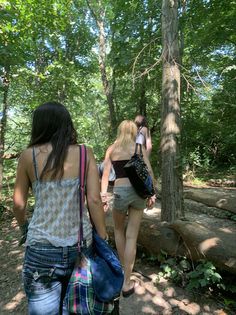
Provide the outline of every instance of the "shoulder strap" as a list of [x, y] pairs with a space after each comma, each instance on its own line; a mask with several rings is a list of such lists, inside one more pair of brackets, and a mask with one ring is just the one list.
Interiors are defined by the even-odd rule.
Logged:
[[35, 175], [37, 182], [39, 180], [38, 171], [36, 158], [35, 149], [33, 146], [32, 151], [33, 162]]
[[84, 244], [83, 233], [83, 211], [85, 198], [85, 194], [84, 187], [86, 170], [87, 158], [87, 153], [85, 145], [79, 145], [80, 154], [79, 173], [79, 203], [80, 219], [80, 223], [79, 236], [78, 234], [79, 240], [78, 244], [79, 248], [79, 252], [84, 245], [86, 246], [86, 244]]
[[143, 126], [140, 126], [138, 130], [138, 133], [141, 133], [141, 131], [143, 128]]
[[81, 145], [79, 146], [80, 152], [80, 172], [79, 176], [80, 182], [80, 187], [83, 193], [83, 204], [84, 202], [84, 195], [85, 177], [86, 171], [87, 157], [87, 153], [85, 145]]
[[135, 154], [138, 154], [138, 147], [140, 151], [139, 155], [140, 153], [140, 156], [143, 156], [142, 149], [142, 145], [140, 143], [136, 143], [135, 146]]

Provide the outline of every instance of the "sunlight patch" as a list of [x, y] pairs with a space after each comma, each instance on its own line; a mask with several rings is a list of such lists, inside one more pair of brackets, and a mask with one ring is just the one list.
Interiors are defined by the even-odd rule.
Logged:
[[148, 306], [144, 306], [146, 307], [142, 307], [142, 313], [145, 314], [152, 314], [157, 315], [156, 310], [155, 311], [152, 307]]
[[12, 255], [21, 254], [22, 251], [20, 250], [13, 250], [8, 253]]
[[151, 281], [155, 283], [157, 281], [158, 277], [156, 273], [152, 273], [152, 274], [147, 275], [153, 280]]
[[165, 309], [170, 309], [170, 304], [163, 298], [159, 296], [154, 296], [152, 302], [153, 300], [153, 303], [164, 308]]
[[172, 287], [168, 287], [170, 288], [166, 288], [165, 291], [165, 296], [169, 297], [173, 297], [176, 296], [176, 292], [174, 288]]
[[25, 297], [25, 293], [24, 295], [23, 291], [19, 291], [21, 292], [18, 292], [14, 298], [12, 298], [11, 302], [7, 303], [4, 307], [4, 310], [12, 310], [14, 309], [21, 303], [22, 299], [26, 298]]
[[219, 242], [219, 238], [215, 237], [208, 239], [202, 242], [201, 243], [199, 246], [199, 250], [204, 253], [205, 252], [212, 248], [212, 247], [216, 247], [217, 246]]
[[226, 227], [222, 228], [219, 228], [220, 231], [227, 233], [231, 233], [232, 234], [233, 233], [232, 230]]
[[19, 265], [16, 267], [16, 271], [22, 271], [23, 267], [22, 265], [23, 264]]
[[183, 311], [188, 312], [191, 310], [191, 313], [188, 314], [195, 315], [200, 314], [201, 309], [199, 305], [198, 304], [193, 302], [186, 305], [183, 302], [176, 299], [170, 299], [170, 301], [169, 301], [171, 304], [172, 305], [179, 308], [179, 309]]
[[217, 201], [216, 204], [216, 205], [220, 208], [226, 205], [227, 204], [227, 200], [225, 199], [221, 199]]

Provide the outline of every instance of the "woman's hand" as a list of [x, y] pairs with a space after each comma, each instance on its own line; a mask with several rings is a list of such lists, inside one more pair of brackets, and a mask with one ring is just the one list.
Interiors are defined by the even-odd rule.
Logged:
[[100, 193], [103, 206], [104, 212], [107, 212], [109, 208], [108, 200], [107, 193]]
[[154, 207], [156, 200], [156, 195], [154, 195], [152, 196], [147, 199], [147, 203], [146, 204], [148, 209], [152, 209]]

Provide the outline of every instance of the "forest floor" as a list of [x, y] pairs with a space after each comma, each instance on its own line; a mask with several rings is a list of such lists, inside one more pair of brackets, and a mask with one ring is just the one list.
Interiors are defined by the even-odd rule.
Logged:
[[[194, 293], [189, 293], [186, 289], [181, 288], [162, 277], [157, 283], [158, 272], [160, 271], [158, 267], [147, 261], [137, 257], [135, 267], [134, 277], [139, 281], [139, 285], [133, 295], [128, 298], [120, 297], [120, 315], [139, 315], [144, 314], [167, 315], [183, 315], [187, 314], [194, 315], [235, 315], [236, 313], [230, 310], [220, 302], [206, 294]], [[0, 223], [0, 247], [1, 251], [0, 262], [1, 267], [0, 280], [0, 315], [14, 314], [17, 315], [26, 315], [27, 311], [26, 298], [22, 287], [21, 280], [22, 263], [24, 251], [24, 247], [18, 247], [19, 231], [16, 222], [11, 213], [7, 212], [2, 215]], [[160, 215], [160, 204], [157, 203], [155, 208], [146, 212], [144, 216], [152, 217], [154, 219]], [[192, 218], [197, 214], [189, 213]], [[200, 214], [207, 218], [208, 214]], [[219, 224], [217, 217], [214, 221]]]

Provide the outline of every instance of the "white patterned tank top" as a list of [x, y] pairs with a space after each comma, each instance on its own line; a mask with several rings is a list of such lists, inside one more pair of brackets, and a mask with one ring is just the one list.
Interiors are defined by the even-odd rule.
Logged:
[[[35, 206], [32, 219], [31, 219], [27, 235], [26, 245], [32, 245], [36, 243], [49, 243], [57, 247], [63, 246], [62, 247], [75, 245], [78, 241], [79, 223], [80, 223], [79, 212], [79, 195], [78, 190], [79, 182], [79, 178], [71, 179], [66, 179], [50, 181], [43, 181], [39, 180], [37, 168], [37, 163], [35, 157], [35, 152], [33, 147], [33, 156], [36, 180], [32, 184], [32, 188], [35, 199]], [[92, 228], [87, 208], [83, 208], [83, 234], [88, 246], [92, 243]]]

